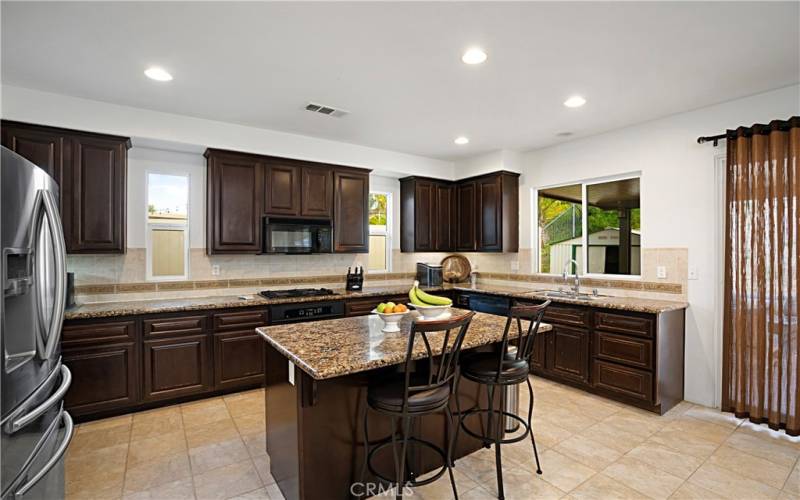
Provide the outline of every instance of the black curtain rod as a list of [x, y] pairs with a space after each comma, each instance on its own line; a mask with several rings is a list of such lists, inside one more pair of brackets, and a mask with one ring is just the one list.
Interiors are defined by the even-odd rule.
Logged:
[[697, 138], [697, 144], [703, 144], [707, 142], [713, 142], [713, 146], [716, 147], [719, 141], [727, 138], [728, 134], [721, 134], [713, 136], [702, 136]]
[[702, 144], [708, 142], [712, 142], [715, 147], [717, 146], [719, 141], [723, 139], [727, 139], [739, 137], [749, 137], [755, 134], [767, 134], [773, 131], [779, 130], [784, 131], [794, 127], [800, 127], [800, 116], [795, 116], [787, 120], [774, 120], [768, 124], [755, 124], [750, 127], [740, 127], [734, 130], [727, 130], [726, 133], [712, 136], [702, 136], [697, 138], [697, 143]]

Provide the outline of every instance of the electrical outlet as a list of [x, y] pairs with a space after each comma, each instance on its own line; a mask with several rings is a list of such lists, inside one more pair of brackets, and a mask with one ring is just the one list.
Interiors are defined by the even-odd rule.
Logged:
[[519, 270], [519, 261], [513, 260], [512, 259], [510, 267], [512, 272], [518, 272]]
[[661, 279], [665, 279], [667, 276], [667, 271], [665, 266], [657, 266], [657, 278]]
[[218, 265], [212, 265], [211, 270], [211, 274], [215, 276], [219, 276], [220, 274], [220, 266]]
[[699, 279], [698, 274], [698, 270], [696, 266], [689, 266], [688, 269], [688, 279], [691, 280], [697, 280]]

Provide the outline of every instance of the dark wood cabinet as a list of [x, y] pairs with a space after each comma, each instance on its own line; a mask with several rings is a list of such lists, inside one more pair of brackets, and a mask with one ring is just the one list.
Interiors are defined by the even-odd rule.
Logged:
[[297, 216], [300, 212], [301, 204], [301, 188], [300, 169], [296, 166], [271, 161], [267, 163], [265, 179], [265, 203], [264, 214], [271, 215]]
[[405, 252], [448, 251], [518, 252], [518, 174], [502, 171], [496, 173], [454, 182], [418, 177], [401, 178], [401, 250]]
[[455, 189], [456, 199], [455, 222], [456, 235], [455, 244], [455, 249], [459, 251], [475, 251], [477, 242], [476, 235], [476, 199], [475, 190], [476, 186], [474, 182], [468, 181], [457, 185]]
[[2, 144], [41, 167], [60, 184], [60, 205], [67, 253], [124, 253], [126, 241], [126, 217], [127, 151], [130, 147], [130, 139], [122, 137], [7, 121], [2, 121]]
[[214, 389], [229, 389], [261, 383], [264, 375], [264, 341], [251, 330], [214, 334]]
[[581, 383], [589, 383], [589, 334], [588, 330], [560, 325], [553, 325], [553, 330], [547, 333], [549, 346], [547, 347], [550, 357], [547, 361], [546, 369], [556, 376]]
[[329, 218], [332, 216], [333, 204], [333, 175], [330, 169], [318, 167], [301, 167], [301, 192], [302, 190], [300, 215], [304, 217], [312, 217]]
[[207, 253], [259, 253], [261, 249], [262, 206], [264, 197], [263, 176], [264, 166], [258, 157], [247, 155], [234, 155], [207, 149], [206, 154], [208, 162], [207, 195]]
[[164, 399], [171, 399], [205, 392], [211, 387], [210, 352], [210, 336], [206, 333], [199, 335], [183, 336], [165, 339], [144, 341], [144, 374], [143, 378], [144, 392], [144, 400], [149, 401]]
[[62, 361], [70, 369], [73, 379], [65, 398], [65, 406], [73, 415], [78, 416], [127, 408], [138, 403], [140, 399], [140, 360], [137, 324], [133, 321], [99, 321], [97, 322], [80, 322], [65, 325], [62, 331]]
[[347, 253], [366, 253], [369, 249], [368, 202], [369, 194], [369, 174], [353, 170], [336, 169], [334, 173], [334, 252]]

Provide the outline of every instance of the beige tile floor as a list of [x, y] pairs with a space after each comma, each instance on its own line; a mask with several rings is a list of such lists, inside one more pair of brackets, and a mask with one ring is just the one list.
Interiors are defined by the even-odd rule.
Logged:
[[[537, 477], [529, 440], [503, 447], [505, 498], [637, 499], [800, 498], [800, 439], [737, 419], [730, 414], [683, 402], [662, 417], [541, 379], [534, 379], [536, 398], [534, 425], [544, 475]], [[229, 498], [278, 499], [282, 497], [269, 472], [269, 459], [264, 450], [264, 393], [258, 390], [79, 425], [67, 458], [67, 498], [138, 499]], [[482, 450], [457, 461], [455, 471], [460, 497], [467, 500], [496, 498], [494, 450]], [[414, 497], [426, 499], [452, 498], [449, 481], [446, 475], [433, 484], [414, 490]], [[527, 391], [521, 391], [521, 406], [527, 408]]]

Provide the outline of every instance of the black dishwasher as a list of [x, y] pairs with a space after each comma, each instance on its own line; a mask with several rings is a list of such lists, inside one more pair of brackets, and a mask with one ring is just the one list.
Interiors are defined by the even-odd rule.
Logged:
[[484, 294], [464, 292], [459, 292], [456, 305], [460, 307], [479, 312], [505, 316], [508, 314], [510, 307], [510, 299], [505, 297]]

